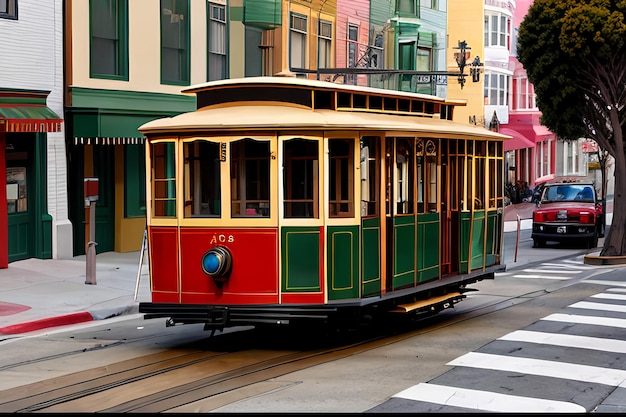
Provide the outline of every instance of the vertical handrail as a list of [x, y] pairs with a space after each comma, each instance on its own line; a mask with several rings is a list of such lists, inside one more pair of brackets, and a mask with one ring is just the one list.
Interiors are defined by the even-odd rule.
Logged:
[[516, 264], [517, 260], [518, 248], [519, 242], [519, 238], [521, 226], [521, 219], [519, 214], [516, 214], [517, 222], [517, 228], [516, 239], [515, 250], [514, 261]]
[[139, 287], [140, 279], [141, 272], [143, 264], [145, 249], [146, 251], [147, 239], [147, 229], [145, 229], [144, 232], [143, 236], [139, 263], [136, 281], [136, 283], [134, 295], [134, 300], [136, 301], [137, 299]]

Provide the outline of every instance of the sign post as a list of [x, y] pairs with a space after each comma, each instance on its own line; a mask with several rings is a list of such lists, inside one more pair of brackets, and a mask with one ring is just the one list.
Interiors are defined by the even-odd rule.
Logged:
[[84, 187], [85, 207], [89, 207], [89, 238], [86, 256], [86, 279], [85, 284], [96, 285], [96, 248], [97, 242], [95, 241], [96, 209], [96, 203], [98, 199], [98, 178], [84, 178]]

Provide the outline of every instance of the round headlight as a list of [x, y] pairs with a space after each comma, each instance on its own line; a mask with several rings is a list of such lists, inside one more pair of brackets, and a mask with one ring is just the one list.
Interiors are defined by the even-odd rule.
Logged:
[[202, 259], [202, 268], [205, 273], [214, 278], [224, 278], [229, 274], [232, 266], [232, 256], [227, 247], [218, 246], [211, 249], [205, 253]]

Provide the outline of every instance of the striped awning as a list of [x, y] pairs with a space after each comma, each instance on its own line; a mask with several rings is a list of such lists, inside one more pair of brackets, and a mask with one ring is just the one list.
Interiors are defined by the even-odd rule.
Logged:
[[74, 145], [133, 145], [138, 144], [140, 145], [144, 143], [145, 139], [144, 137], [74, 137]]
[[60, 132], [62, 129], [63, 119], [45, 105], [33, 104], [24, 104], [18, 105], [0, 104], [0, 132], [14, 133], [37, 132]]

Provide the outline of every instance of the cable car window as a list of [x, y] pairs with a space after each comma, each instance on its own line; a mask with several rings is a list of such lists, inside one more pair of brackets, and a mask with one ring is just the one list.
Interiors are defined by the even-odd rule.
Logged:
[[156, 143], [152, 144], [152, 166], [151, 168], [153, 181], [152, 182], [152, 212], [154, 217], [176, 217], [176, 185], [175, 150], [175, 146], [174, 142], [169, 142], [165, 143]]
[[270, 217], [270, 141], [256, 141], [249, 138], [231, 143], [230, 165], [231, 173], [231, 196], [232, 200], [231, 213], [232, 217]]
[[319, 154], [317, 141], [301, 139], [292, 139], [284, 142], [283, 147], [284, 160], [283, 165], [284, 207], [284, 218], [319, 218], [318, 208], [319, 194]]
[[360, 173], [361, 177], [361, 216], [364, 217], [378, 215], [379, 189], [380, 168], [378, 147], [380, 142], [380, 138], [374, 137], [363, 137], [361, 140]]
[[184, 143], [184, 167], [185, 217], [221, 217], [221, 211], [220, 149], [221, 144], [202, 140]]
[[432, 213], [437, 212], [438, 205], [437, 204], [437, 187], [438, 183], [437, 170], [437, 156], [427, 156], [427, 163], [429, 174], [429, 179], [428, 202], [428, 211]]
[[424, 158], [424, 143], [422, 139], [418, 139], [416, 146], [416, 155], [417, 177], [417, 197], [418, 213], [425, 213], [424, 197], [425, 191], [424, 186], [426, 175], [425, 171]]
[[329, 178], [329, 217], [354, 217], [354, 158], [353, 154], [354, 144], [354, 139], [329, 139], [329, 159], [330, 165], [329, 169], [330, 173]]
[[413, 181], [414, 177], [413, 168], [413, 139], [401, 138], [397, 138], [396, 163], [396, 181], [397, 187], [396, 192], [397, 210], [396, 214], [409, 214], [413, 213], [413, 204], [414, 198]]

